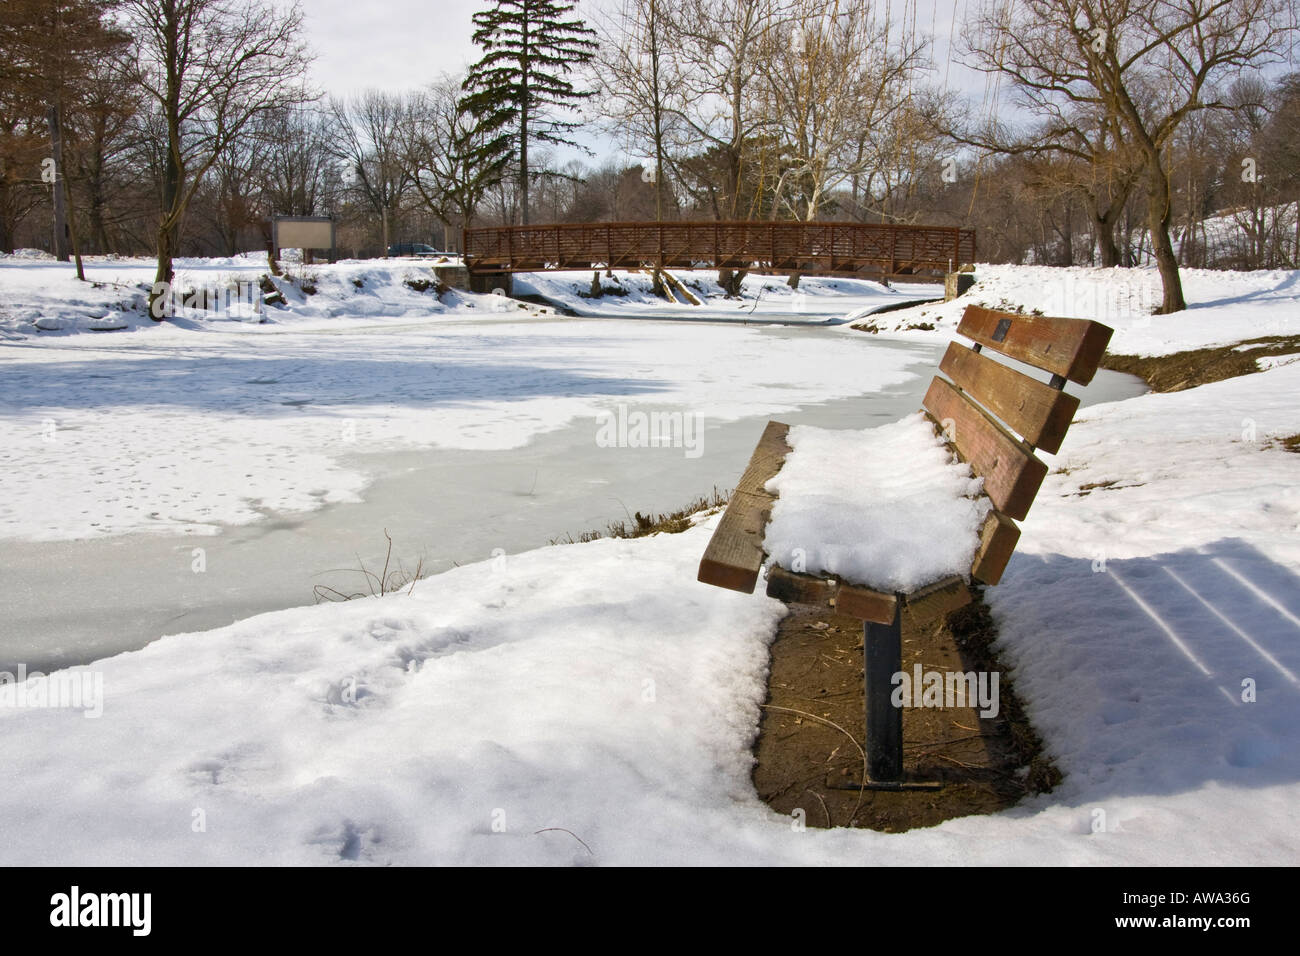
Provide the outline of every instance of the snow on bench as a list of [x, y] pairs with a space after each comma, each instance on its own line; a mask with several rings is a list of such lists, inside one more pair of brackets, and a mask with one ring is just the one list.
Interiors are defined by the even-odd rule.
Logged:
[[[970, 601], [969, 582], [998, 583], [1021, 534], [1015, 522], [1025, 517], [1048, 470], [1034, 449], [1057, 453], [1080, 401], [1063, 390], [1067, 381], [1088, 385], [1100, 365], [1113, 330], [1095, 321], [1005, 313], [969, 305], [956, 331], [974, 344], [950, 343], [918, 413], [890, 425], [859, 431], [835, 431], [769, 422], [700, 562], [699, 581], [751, 594], [765, 565], [768, 595], [787, 602], [829, 605], [864, 622], [864, 636], [869, 780], [862, 785], [895, 789], [929, 785], [902, 782], [902, 714], [889, 703], [893, 675], [901, 669], [901, 607], [906, 604], [922, 617], [948, 612]], [[1047, 383], [984, 354], [985, 348], [1049, 374]]]
[[861, 431], [831, 430], [801, 426], [790, 429], [786, 441], [793, 449], [765, 489], [777, 495], [764, 536], [768, 564], [891, 593], [909, 592], [943, 578], [968, 573], [981, 526], [991, 507], [969, 465], [957, 460], [926, 417], [918, 413], [897, 422]]

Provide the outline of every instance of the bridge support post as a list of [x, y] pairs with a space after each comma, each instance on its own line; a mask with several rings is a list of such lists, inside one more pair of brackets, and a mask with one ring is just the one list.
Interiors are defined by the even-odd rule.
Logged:
[[945, 301], [950, 301], [965, 293], [974, 285], [975, 275], [970, 272], [953, 272], [945, 275]]
[[472, 272], [469, 275], [469, 288], [472, 293], [488, 294], [499, 288], [504, 290], [505, 295], [509, 296], [513, 293], [512, 273], [494, 273], [476, 274]]

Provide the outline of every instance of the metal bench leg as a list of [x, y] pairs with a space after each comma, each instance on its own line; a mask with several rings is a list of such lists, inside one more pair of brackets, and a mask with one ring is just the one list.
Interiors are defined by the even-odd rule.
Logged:
[[902, 670], [901, 632], [901, 601], [896, 605], [893, 623], [883, 624], [863, 621], [866, 736], [866, 746], [868, 771], [872, 782], [895, 783], [901, 781], [903, 769], [903, 744], [902, 709], [892, 705], [893, 677]]
[[936, 781], [908, 781], [903, 779], [903, 708], [893, 706], [894, 675], [902, 671], [901, 610], [905, 597], [899, 594], [892, 623], [884, 624], [863, 621], [866, 752], [869, 780], [854, 784], [828, 783], [829, 788], [859, 790], [938, 790], [943, 785]]

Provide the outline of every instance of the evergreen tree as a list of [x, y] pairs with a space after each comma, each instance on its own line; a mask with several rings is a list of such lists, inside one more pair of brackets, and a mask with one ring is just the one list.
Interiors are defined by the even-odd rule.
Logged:
[[478, 165], [483, 173], [498, 182], [513, 163], [518, 169], [522, 223], [529, 222], [529, 170], [528, 151], [530, 143], [573, 144], [567, 135], [580, 124], [555, 118], [551, 111], [571, 109], [593, 93], [577, 89], [565, 76], [591, 59], [596, 49], [595, 32], [579, 19], [569, 17], [577, 3], [563, 0], [495, 0], [493, 9], [473, 14], [474, 40], [486, 53], [470, 70], [464, 83], [461, 107], [475, 118], [474, 137], [465, 137], [457, 148], [468, 162]]

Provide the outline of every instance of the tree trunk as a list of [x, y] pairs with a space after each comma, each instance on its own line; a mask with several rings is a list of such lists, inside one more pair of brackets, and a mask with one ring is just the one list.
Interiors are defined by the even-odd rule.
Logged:
[[1292, 265], [1296, 268], [1300, 268], [1300, 198], [1298, 198], [1296, 204], [1296, 224], [1295, 237], [1296, 241], [1294, 258]]
[[1148, 186], [1148, 225], [1153, 251], [1163, 288], [1163, 302], [1157, 314], [1172, 314], [1186, 309], [1177, 259], [1173, 247], [1170, 230], [1172, 217], [1171, 191], [1169, 178], [1159, 163], [1152, 162]]
[[741, 292], [744, 277], [747, 275], [747, 270], [736, 270], [728, 268], [719, 269], [718, 282], [722, 287], [726, 296], [732, 298], [739, 297]]
[[160, 226], [157, 238], [158, 258], [158, 266], [155, 277], [155, 282], [149, 297], [149, 316], [156, 321], [163, 321], [168, 316], [168, 303], [171, 293], [171, 284], [174, 278], [174, 271], [172, 261], [175, 254], [175, 228], [164, 224]]
[[8, 211], [10, 194], [10, 186], [0, 176], [0, 252], [10, 254], [14, 251], [12, 246], [13, 238], [13, 229]]
[[65, 190], [65, 173], [63, 161], [61, 118], [59, 107], [55, 105], [48, 109], [48, 121], [55, 172], [53, 184], [53, 251], [58, 261], [69, 262], [67, 216]]
[[1121, 264], [1121, 252], [1115, 237], [1116, 216], [1117, 210], [1113, 207], [1095, 217], [1097, 241], [1103, 267], [1115, 267]]
[[[1062, 235], [1062, 265], [1068, 267], [1074, 265], [1072, 212], [1073, 208], [1071, 203], [1067, 201], [1064, 208]], [[955, 268], [961, 263], [954, 263]]]
[[67, 185], [65, 179], [66, 208], [68, 219], [68, 225], [72, 254], [78, 280], [86, 282], [80, 242], [76, 224], [76, 212], [71, 190]]
[[528, 17], [522, 18], [521, 52], [520, 137], [519, 160], [521, 224], [529, 225], [528, 139], [529, 93], [528, 58], [531, 54]]
[[180, 143], [179, 124], [174, 124], [169, 133], [170, 147], [167, 153], [163, 174], [162, 191], [162, 210], [157, 237], [157, 253], [158, 259], [154, 285], [149, 296], [149, 315], [157, 322], [166, 318], [166, 309], [158, 307], [157, 303], [160, 298], [170, 295], [174, 274], [173, 259], [177, 251], [181, 221], [183, 174], [179, 158]]

